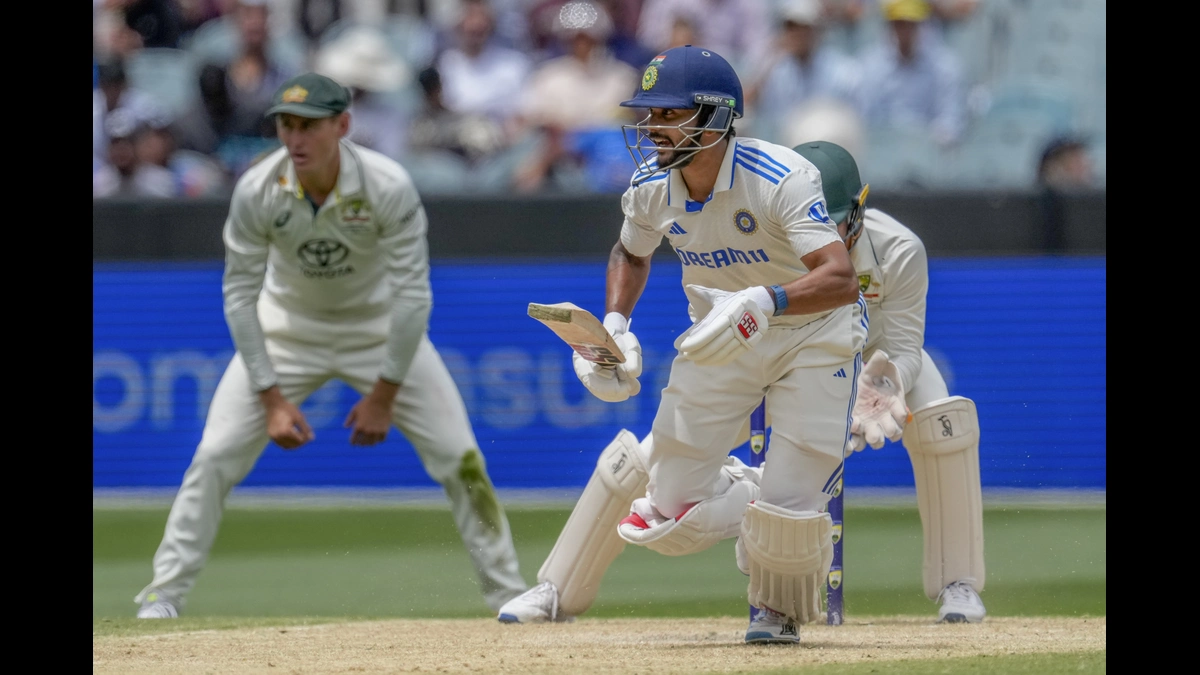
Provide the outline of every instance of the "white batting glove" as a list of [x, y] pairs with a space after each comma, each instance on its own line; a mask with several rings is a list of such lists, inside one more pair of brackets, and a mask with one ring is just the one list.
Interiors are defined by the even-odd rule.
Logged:
[[607, 402], [620, 402], [640, 393], [640, 384], [637, 378], [642, 374], [642, 360], [640, 344], [635, 335], [627, 330], [628, 325], [624, 317], [615, 313], [610, 313], [603, 322], [626, 359], [624, 363], [606, 366], [584, 359], [575, 351], [572, 356], [574, 370], [581, 383], [596, 397]]
[[904, 390], [898, 370], [884, 351], [878, 349], [868, 362], [859, 377], [859, 389], [852, 417], [850, 450], [854, 452], [861, 450], [868, 444], [875, 449], [882, 448], [885, 438], [892, 441], [899, 441], [910, 416], [904, 397]]
[[688, 289], [712, 303], [712, 310], [691, 328], [689, 333], [678, 347], [682, 356], [704, 366], [718, 366], [727, 364], [753, 348], [761, 339], [768, 326], [767, 314], [764, 303], [774, 311], [774, 300], [764, 287], [752, 287], [735, 293], [689, 284]]

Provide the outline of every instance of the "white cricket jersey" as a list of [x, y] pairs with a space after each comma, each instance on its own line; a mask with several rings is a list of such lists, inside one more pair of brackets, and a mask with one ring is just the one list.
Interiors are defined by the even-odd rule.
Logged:
[[[729, 144], [712, 193], [706, 203], [691, 201], [680, 169], [657, 174], [624, 192], [622, 203], [625, 216], [620, 241], [635, 256], [650, 256], [665, 235], [683, 265], [683, 285], [692, 284], [734, 292], [755, 286], [784, 285], [808, 273], [800, 258], [832, 243], [840, 242], [836, 227], [827, 214], [819, 171], [812, 163], [788, 148], [755, 139], [734, 137]], [[799, 327], [829, 314], [825, 313], [771, 317], [769, 326]], [[689, 292], [689, 313], [694, 322], [712, 310], [707, 301]], [[632, 180], [642, 179], [646, 172], [638, 172]]]
[[924, 338], [928, 273], [927, 255], [923, 243], [915, 233], [884, 212], [869, 208], [865, 211], [863, 232], [850, 252], [862, 294], [868, 305], [870, 324], [867, 345], [864, 351], [864, 360], [877, 349], [883, 349], [898, 369], [906, 389], [911, 389], [921, 369]]
[[223, 235], [226, 251], [224, 282], [225, 310], [236, 347], [248, 364], [254, 385], [263, 390], [275, 382], [255, 308], [261, 291], [288, 311], [321, 321], [352, 321], [392, 314], [387, 357], [380, 374], [390, 381], [401, 382], [426, 327], [431, 300], [426, 232], [426, 216], [417, 191], [407, 171], [387, 156], [342, 140], [337, 186], [316, 213], [300, 186], [286, 148], [279, 149], [249, 169], [236, 183]]

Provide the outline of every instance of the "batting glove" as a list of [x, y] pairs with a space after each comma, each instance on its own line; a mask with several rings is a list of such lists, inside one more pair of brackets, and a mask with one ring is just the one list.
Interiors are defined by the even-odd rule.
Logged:
[[885, 440], [900, 441], [904, 427], [911, 417], [904, 398], [904, 390], [898, 370], [884, 351], [878, 349], [869, 360], [859, 377], [859, 389], [852, 417], [850, 451], [855, 452], [861, 450], [868, 444], [875, 449], [881, 448]]
[[688, 289], [711, 303], [712, 309], [705, 317], [694, 325], [679, 345], [679, 349], [682, 356], [704, 366], [720, 366], [731, 362], [754, 347], [762, 338], [768, 326], [766, 307], [774, 308], [774, 300], [764, 287], [752, 287], [735, 293], [689, 284]]
[[624, 363], [612, 365], [603, 365], [583, 359], [576, 351], [572, 356], [574, 370], [581, 383], [596, 397], [607, 402], [621, 402], [640, 393], [640, 384], [637, 378], [642, 374], [642, 359], [640, 343], [634, 334], [627, 331], [628, 325], [624, 317], [615, 313], [610, 313], [604, 320], [605, 327], [612, 334], [617, 345], [626, 359]]

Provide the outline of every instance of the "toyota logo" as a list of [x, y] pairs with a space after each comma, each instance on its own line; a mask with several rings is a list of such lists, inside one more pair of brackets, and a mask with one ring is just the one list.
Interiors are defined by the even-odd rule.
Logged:
[[310, 240], [301, 245], [297, 252], [301, 262], [306, 266], [324, 268], [341, 263], [349, 256], [349, 249], [336, 240], [327, 239]]

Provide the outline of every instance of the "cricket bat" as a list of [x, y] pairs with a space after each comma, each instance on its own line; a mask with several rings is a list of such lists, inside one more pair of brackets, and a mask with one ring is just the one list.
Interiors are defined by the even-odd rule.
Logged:
[[617, 364], [625, 362], [625, 357], [603, 324], [591, 313], [569, 302], [562, 302], [554, 304], [529, 303], [528, 308], [528, 315], [544, 324], [552, 330], [584, 359], [601, 365], [613, 367]]

